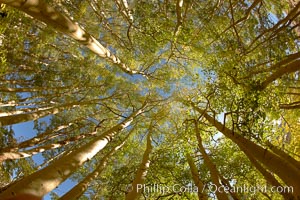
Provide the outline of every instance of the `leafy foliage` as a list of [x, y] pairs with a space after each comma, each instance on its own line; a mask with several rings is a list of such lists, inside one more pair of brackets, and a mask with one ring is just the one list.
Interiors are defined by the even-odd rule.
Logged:
[[[114, 54], [120, 58], [120, 62], [139, 73], [133, 75], [123, 71], [52, 27], [22, 12], [7, 6], [3, 10], [9, 14], [0, 18], [0, 124], [0, 141], [1, 145], [0, 154], [12, 152], [35, 152], [27, 158], [19, 157], [3, 161], [0, 172], [2, 192], [14, 181], [22, 181], [23, 177], [48, 166], [103, 134], [119, 123], [147, 102], [145, 111], [136, 117], [131, 125], [114, 136], [103, 150], [73, 173], [69, 180], [76, 184], [89, 175], [115, 146], [131, 132], [123, 147], [110, 156], [103, 171], [90, 182], [80, 199], [121, 199], [125, 197], [140, 165], [145, 148], [149, 125], [153, 123], [153, 150], [150, 156], [150, 165], [145, 182], [146, 188], [154, 188], [156, 184], [163, 188], [175, 186], [186, 187], [194, 185], [191, 170], [185, 157], [186, 153], [191, 154], [199, 172], [198, 176], [206, 186], [211, 186], [210, 168], [205, 164], [191, 120], [199, 121], [203, 146], [219, 172], [233, 187], [270, 184], [249, 159], [239, 145], [229, 140], [218, 131], [216, 126], [196, 111], [194, 105], [203, 110], [231, 130], [257, 145], [270, 150], [270, 143], [297, 162], [300, 158], [299, 121], [299, 56], [299, 32], [295, 25], [299, 23], [299, 3], [292, 5], [287, 1], [260, 0], [248, 1], [215, 1], [179, 0], [147, 1], [125, 0], [101, 1], [90, 0], [86, 1], [45, 1], [59, 12], [76, 22]], [[140, 199], [197, 199], [197, 192], [170, 191], [166, 193], [142, 190]], [[249, 199], [281, 199], [280, 194], [268, 193], [238, 193], [240, 198]], [[21, 141], [14, 133], [15, 124], [24, 122], [33, 124], [32, 133], [22, 133], [25, 139]], [[57, 199], [71, 188], [59, 188], [51, 192], [51, 199]], [[216, 195], [206, 187], [204, 191], [212, 200]], [[276, 175], [276, 179], [285, 187], [286, 182]], [[30, 157], [37, 154], [42, 158]]]

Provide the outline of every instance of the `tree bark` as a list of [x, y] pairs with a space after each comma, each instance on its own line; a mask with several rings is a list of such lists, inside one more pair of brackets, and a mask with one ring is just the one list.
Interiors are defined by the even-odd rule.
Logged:
[[235, 192], [230, 183], [230, 182], [221, 175], [218, 177], [220, 177], [222, 184], [230, 188], [229, 191], [230, 194], [233, 200], [240, 200], [240, 198], [239, 198], [237, 193]]
[[263, 164], [267, 168], [272, 172], [278, 175], [288, 186], [292, 186], [294, 190], [294, 194], [293, 195], [296, 199], [300, 198], [300, 186], [299, 182], [300, 178], [300, 170], [284, 159], [274, 154], [268, 150], [256, 144], [250, 140], [245, 138], [241, 135], [229, 129], [224, 125], [209, 115], [208, 115], [206, 111], [199, 108], [193, 103], [191, 103], [192, 107], [197, 111], [203, 115], [209, 123], [216, 127], [218, 131], [219, 131], [239, 146], [241, 150], [246, 149], [255, 159]]
[[54, 115], [58, 113], [61, 109], [54, 107], [49, 109], [43, 110], [39, 110], [33, 113], [25, 113], [16, 115], [12, 115], [8, 116], [0, 117], [0, 126], [4, 126], [21, 123], [23, 122], [35, 120], [48, 115]]
[[78, 25], [78, 23], [73, 22], [70, 18], [59, 12], [42, 0], [0, 0], [0, 3], [6, 4], [24, 12], [38, 20], [39, 20], [52, 27], [56, 30], [65, 34], [76, 40], [76, 41], [90, 49], [93, 52], [99, 56], [106, 59], [111, 62], [117, 65], [120, 69], [129, 74], [140, 74], [144, 75], [143, 73], [138, 71], [132, 70], [125, 64], [107, 48], [102, 45], [102, 44], [86, 31]]
[[[54, 115], [63, 110], [70, 108], [77, 107], [75, 106], [94, 104], [99, 102], [103, 100], [103, 99], [95, 99], [93, 100], [89, 100], [80, 102], [76, 102], [68, 103], [51, 107], [45, 108], [39, 108], [34, 110], [34, 109], [29, 112], [15, 115], [11, 115], [5, 116], [0, 117], [0, 126], [5, 126], [34, 120], [50, 115]], [[112, 97], [108, 97], [104, 99], [106, 99]]]
[[280, 68], [274, 72], [264, 80], [261, 84], [260, 90], [264, 90], [270, 83], [279, 78], [285, 74], [292, 73], [300, 70], [300, 60], [296, 60], [292, 62], [285, 66]]
[[87, 161], [91, 159], [111, 141], [115, 134], [116, 134], [131, 124], [134, 119], [143, 112], [146, 106], [145, 102], [142, 107], [134, 112], [124, 120], [94, 139], [70, 153], [70, 154], [63, 156], [57, 160], [53, 161], [50, 165], [26, 177], [19, 182], [13, 185], [0, 194], [0, 199], [11, 198], [19, 194], [30, 194], [42, 197], [46, 194], [54, 189], [70, 176], [77, 169], [81, 166]]
[[128, 200], [133, 200], [138, 199], [139, 195], [140, 196], [142, 190], [143, 189], [138, 187], [143, 184], [146, 178], [149, 166], [150, 166], [150, 153], [152, 152], [152, 148], [153, 148], [151, 143], [152, 141], [151, 135], [152, 133], [152, 123], [151, 123], [148, 135], [147, 136], [147, 140], [146, 149], [143, 155], [142, 161], [138, 169], [135, 177], [133, 181], [132, 180], [132, 185], [131, 189], [133, 189], [128, 193], [126, 194], [125, 199]]
[[24, 92], [42, 92], [47, 90], [58, 91], [69, 90], [73, 88], [75, 86], [58, 87], [46, 87], [48, 88], [42, 87], [37, 87], [33, 86], [35, 87], [21, 88], [4, 87], [0, 87], [0, 92], [14, 93], [21, 92], [19, 93]]
[[289, 163], [293, 164], [296, 168], [300, 169], [300, 162], [295, 159], [282, 150], [278, 148], [271, 143], [267, 141], [266, 144], [269, 149], [274, 153], [286, 160], [290, 162]]
[[[69, 131], [62, 133], [58, 133], [61, 131], [67, 128], [73, 124], [72, 122], [67, 123], [69, 124], [64, 124], [56, 127], [52, 129], [47, 130], [44, 132], [34, 137], [27, 140], [21, 142], [12, 146], [10, 146], [0, 149], [1, 154], [2, 153], [7, 152], [16, 152], [21, 149], [25, 148], [29, 148], [42, 143], [48, 140], [58, 136], [75, 130], [75, 129], [73, 129]], [[82, 126], [78, 127], [81, 128]], [[75, 128], [77, 129], [79, 128]]]
[[29, 150], [16, 152], [0, 152], [0, 163], [6, 160], [13, 160], [30, 157], [36, 154], [53, 149], [59, 148], [63, 146], [67, 145], [72, 142], [75, 142], [81, 139], [83, 139], [87, 137], [96, 136], [94, 135], [98, 132], [95, 131], [90, 133], [82, 134], [72, 137], [66, 139], [62, 141], [58, 141], [53, 143], [40, 146], [33, 148]]
[[265, 63], [261, 63], [253, 67], [254, 68], [253, 71], [248, 74], [248, 75], [241, 78], [238, 80], [243, 80], [251, 78], [256, 75], [264, 72], [269, 73], [273, 71], [271, 70], [277, 70], [281, 67], [287, 65], [292, 62], [300, 58], [300, 52], [297, 52], [286, 56], [281, 60], [278, 62], [269, 67], [263, 68], [265, 69], [257, 70], [257, 67], [258, 69], [260, 65], [265, 65], [270, 62]]
[[60, 196], [59, 200], [76, 200], [85, 192], [89, 185], [92, 180], [93, 180], [100, 175], [105, 168], [108, 161], [115, 152], [122, 148], [129, 136], [131, 135], [132, 131], [124, 138], [124, 139], [122, 143], [114, 148], [110, 151], [102, 158], [100, 162], [92, 173], [88, 174], [82, 181], [75, 186], [69, 191], [61, 197]]
[[[219, 178], [219, 172], [216, 166], [209, 157], [206, 152], [204, 148], [202, 143], [202, 139], [200, 133], [198, 125], [198, 123], [195, 119], [194, 121], [195, 127], [195, 131], [198, 143], [198, 147], [203, 158], [204, 162], [204, 164], [208, 167], [210, 174], [211, 179], [216, 188], [221, 188], [222, 185], [221, 184]], [[219, 200], [229, 200], [229, 199], [226, 193], [218, 190], [216, 190], [216, 195]]]
[[[256, 160], [245, 148], [243, 151], [253, 165], [263, 176], [267, 182], [273, 186], [283, 188], [283, 187], [275, 177], [268, 171], [257, 161]], [[289, 200], [293, 199], [293, 198], [292, 194], [288, 193], [284, 191], [280, 192], [280, 193], [283, 197], [285, 200]]]
[[186, 157], [191, 171], [192, 177], [192, 178], [194, 182], [198, 189], [197, 195], [199, 200], [208, 200], [207, 194], [204, 191], [204, 185], [200, 178], [199, 177], [199, 173], [197, 168], [190, 154], [188, 153], [187, 152]]

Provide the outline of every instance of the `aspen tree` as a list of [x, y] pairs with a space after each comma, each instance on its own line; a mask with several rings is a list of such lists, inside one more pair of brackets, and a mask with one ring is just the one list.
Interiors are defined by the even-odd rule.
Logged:
[[152, 143], [152, 137], [151, 137], [153, 129], [153, 124], [151, 123], [147, 137], [146, 149], [145, 150], [143, 156], [142, 161], [137, 171], [134, 179], [132, 182], [131, 186], [131, 190], [126, 194], [125, 199], [127, 200], [131, 200], [138, 199], [138, 198], [141, 194], [142, 189], [140, 187], [144, 182], [146, 178], [148, 170], [150, 166], [150, 155], [152, 151], [153, 147], [151, 143]]
[[148, 103], [144, 103], [141, 108], [136, 110], [124, 120], [90, 141], [69, 154], [63, 156], [46, 167], [26, 177], [20, 181], [10, 187], [0, 194], [0, 199], [10, 198], [15, 196], [19, 194], [30, 194], [42, 197], [55, 188], [70, 176], [78, 167], [82, 166], [85, 162], [90, 160], [100, 151], [113, 139], [114, 135], [118, 133], [125, 128], [129, 126], [134, 119], [143, 112]]
[[192, 107], [202, 115], [203, 115], [208, 122], [214, 126], [222, 133], [231, 140], [239, 146], [242, 151], [245, 149], [256, 159], [260, 162], [267, 168], [271, 171], [279, 176], [288, 186], [292, 186], [294, 189], [294, 195], [296, 199], [300, 196], [300, 188], [299, 184], [300, 174], [300, 170], [287, 161], [274, 154], [268, 150], [256, 144], [250, 140], [245, 138], [238, 133], [234, 132], [218, 121], [212, 117], [204, 110], [198, 107], [193, 103], [191, 103]]

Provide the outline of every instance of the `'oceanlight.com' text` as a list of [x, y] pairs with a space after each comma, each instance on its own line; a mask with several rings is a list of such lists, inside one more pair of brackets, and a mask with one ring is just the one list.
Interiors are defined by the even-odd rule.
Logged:
[[[254, 193], [263, 192], [280, 193], [284, 192], [285, 193], [293, 193], [293, 187], [291, 186], [281, 186], [277, 187], [273, 186], [265, 186], [267, 185], [262, 186], [258, 185], [254, 186], [245, 185], [245, 184], [241, 186], [233, 186], [229, 187], [227, 186], [223, 186], [223, 185], [219, 187], [217, 185], [213, 184], [208, 184], [210, 185], [204, 185], [204, 186], [201, 192], [202, 193], [206, 190], [207, 192], [211, 192], [216, 193], [214, 192], [227, 193]], [[184, 186], [177, 184], [176, 184], [169, 186], [158, 184], [152, 184], [148, 185], [144, 184], [137, 184], [136, 188], [137, 192], [141, 192], [145, 194], [158, 193], [164, 195], [164, 194], [173, 193], [198, 193], [198, 187], [197, 187], [193, 184], [189, 184]]]

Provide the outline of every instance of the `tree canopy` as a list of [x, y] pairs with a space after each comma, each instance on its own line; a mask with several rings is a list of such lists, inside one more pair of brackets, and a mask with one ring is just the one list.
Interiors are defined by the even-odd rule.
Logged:
[[0, 176], [0, 198], [5, 200], [22, 197], [70, 200], [75, 199], [221, 199], [291, 199], [300, 200], [300, 45], [300, 2], [291, 0], [276, 1], [272, 0], [253, 0], [249, 1], [225, 0], [121, 0], [103, 1], [93, 0], [81, 1], [41, 0], [0, 0]]

